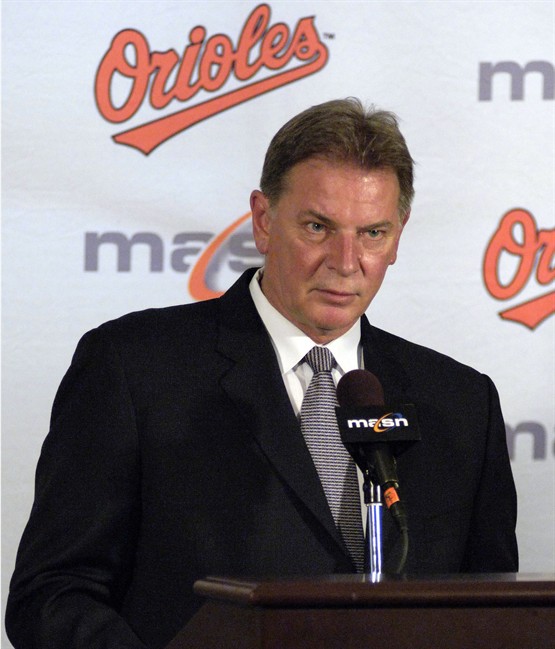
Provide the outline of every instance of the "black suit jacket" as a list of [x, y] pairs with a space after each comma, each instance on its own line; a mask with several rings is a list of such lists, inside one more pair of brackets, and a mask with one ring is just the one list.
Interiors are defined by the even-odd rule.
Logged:
[[[135, 313], [103, 325], [83, 337], [54, 402], [50, 432], [43, 447], [37, 470], [35, 503], [20, 546], [7, 611], [7, 628], [16, 649], [163, 648], [201, 604], [191, 591], [195, 580], [210, 574], [251, 576], [344, 573], [354, 568], [334, 523], [283, 383], [273, 348], [248, 292], [249, 271], [219, 300]], [[363, 317], [362, 330], [365, 366], [381, 379], [387, 402], [416, 404], [423, 439], [398, 458], [398, 470], [409, 513], [411, 543], [406, 571], [417, 574], [518, 570], [515, 536], [516, 500], [497, 394], [489, 378], [444, 356], [371, 327]], [[399, 544], [398, 533], [386, 514], [384, 548], [386, 567], [396, 563]]]

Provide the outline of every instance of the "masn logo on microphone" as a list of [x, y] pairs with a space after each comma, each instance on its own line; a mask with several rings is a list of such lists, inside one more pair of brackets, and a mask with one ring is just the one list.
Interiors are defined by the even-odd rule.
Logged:
[[408, 427], [409, 424], [407, 419], [400, 413], [394, 413], [390, 412], [379, 418], [373, 418], [367, 419], [361, 418], [347, 419], [347, 425], [350, 429], [357, 428], [372, 428], [376, 433], [386, 432], [392, 428], [403, 427]]
[[416, 409], [414, 404], [396, 404], [392, 403], [387, 405], [361, 406], [344, 406], [336, 408], [337, 423], [344, 443], [396, 442], [414, 441], [420, 439]]

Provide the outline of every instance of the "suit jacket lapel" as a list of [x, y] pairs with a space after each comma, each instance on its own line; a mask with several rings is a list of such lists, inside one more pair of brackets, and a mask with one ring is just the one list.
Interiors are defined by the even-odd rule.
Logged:
[[248, 285], [253, 273], [249, 272], [243, 275], [238, 281], [220, 300], [220, 313], [218, 351], [231, 361], [229, 370], [221, 376], [220, 385], [244, 416], [246, 425], [253, 433], [261, 449], [280, 477], [313, 514], [345, 554], [345, 546], [335, 525], [314, 465], [301, 433], [300, 426], [292, 408], [281, 375], [273, 346], [253, 303], [248, 290]]
[[364, 355], [364, 367], [378, 377], [384, 390], [384, 398], [386, 403], [405, 403], [407, 391], [410, 386], [410, 380], [400, 362], [394, 348], [388, 345], [384, 339], [379, 335], [379, 331], [370, 325], [367, 319], [364, 315], [362, 319], [361, 333]]

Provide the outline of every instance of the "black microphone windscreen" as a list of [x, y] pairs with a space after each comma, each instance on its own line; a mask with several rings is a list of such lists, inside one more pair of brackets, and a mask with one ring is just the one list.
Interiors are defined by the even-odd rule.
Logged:
[[347, 372], [339, 381], [337, 387], [337, 398], [338, 402], [341, 407], [362, 407], [384, 405], [384, 393], [383, 388], [378, 378], [372, 373], [367, 370], [358, 369]]

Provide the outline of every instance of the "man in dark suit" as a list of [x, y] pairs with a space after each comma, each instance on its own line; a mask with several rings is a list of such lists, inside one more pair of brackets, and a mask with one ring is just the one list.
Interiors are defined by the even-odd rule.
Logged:
[[[314, 345], [327, 347], [335, 357], [334, 380], [352, 368], [365, 367], [381, 378], [387, 403], [416, 403], [422, 438], [398, 457], [398, 471], [408, 511], [411, 539], [406, 571], [415, 574], [518, 570], [515, 534], [516, 500], [497, 393], [489, 378], [440, 354], [371, 327], [364, 314], [380, 286], [388, 266], [395, 262], [399, 240], [409, 215], [412, 196], [412, 160], [394, 117], [347, 99], [316, 106], [295, 117], [278, 132], [267, 151], [260, 190], [251, 193], [254, 239], [265, 260], [264, 269], [246, 272], [222, 298], [201, 303], [135, 313], [105, 324], [83, 337], [55, 399], [50, 429], [38, 464], [35, 503], [20, 546], [7, 609], [7, 628], [16, 649], [163, 648], [202, 604], [191, 591], [194, 581], [209, 574], [281, 576], [355, 572], [355, 563], [333, 516], [299, 423], [302, 400], [313, 373], [303, 358]], [[395, 565], [400, 548], [399, 532], [386, 515], [384, 523], [385, 571]]]

